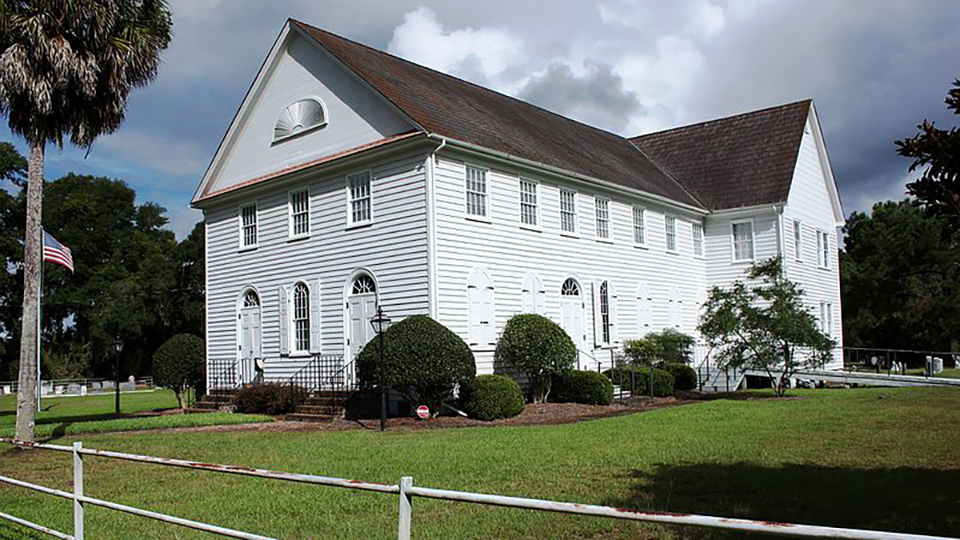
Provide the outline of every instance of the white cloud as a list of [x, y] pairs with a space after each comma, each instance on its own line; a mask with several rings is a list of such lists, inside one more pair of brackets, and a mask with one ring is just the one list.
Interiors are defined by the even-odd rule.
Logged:
[[862, 191], [852, 197], [850, 201], [843, 200], [844, 210], [848, 216], [854, 212], [870, 213], [874, 204], [879, 201], [891, 200], [898, 201], [908, 198], [906, 185], [916, 180], [922, 175], [922, 171], [915, 171], [907, 174], [897, 181], [888, 183], [883, 179], [879, 179], [866, 183], [873, 187]]
[[148, 133], [132, 129], [123, 129], [116, 133], [103, 138], [97, 142], [97, 150], [104, 151], [114, 159], [148, 168], [167, 175], [181, 177], [187, 176], [193, 177], [204, 170], [211, 158], [189, 141], [174, 139], [170, 137]]

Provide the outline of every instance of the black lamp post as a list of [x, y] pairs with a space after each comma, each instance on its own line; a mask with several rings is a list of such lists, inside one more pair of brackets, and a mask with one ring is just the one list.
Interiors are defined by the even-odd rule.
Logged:
[[120, 357], [124, 344], [118, 335], [114, 343], [115, 353], [115, 413], [118, 417], [120, 413]]
[[384, 347], [384, 334], [387, 330], [392, 322], [390, 318], [383, 312], [382, 307], [378, 306], [375, 316], [370, 319], [370, 323], [378, 335], [379, 363], [379, 384], [381, 392], [381, 402], [380, 431], [386, 431], [387, 406], [387, 390], [385, 382]]

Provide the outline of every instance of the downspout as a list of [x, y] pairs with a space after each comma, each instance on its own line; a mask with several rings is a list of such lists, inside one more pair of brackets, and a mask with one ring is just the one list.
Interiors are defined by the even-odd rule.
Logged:
[[437, 153], [447, 145], [447, 139], [429, 133], [428, 138], [440, 138], [440, 144], [429, 154], [426, 164], [425, 194], [426, 198], [428, 253], [427, 261], [428, 283], [428, 308], [429, 316], [435, 320], [438, 320], [437, 289], [437, 253], [435, 191], [435, 176]]
[[786, 264], [786, 257], [784, 252], [785, 248], [784, 227], [784, 217], [783, 213], [784, 207], [781, 205], [773, 205], [773, 210], [776, 214], [777, 218], [776, 222], [777, 226], [777, 252], [780, 259], [781, 269], [785, 276], [787, 269]]

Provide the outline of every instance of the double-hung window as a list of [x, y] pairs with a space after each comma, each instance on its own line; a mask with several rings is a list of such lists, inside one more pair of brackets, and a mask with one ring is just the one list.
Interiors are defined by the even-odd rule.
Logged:
[[536, 182], [524, 179], [520, 179], [519, 184], [520, 192], [520, 221], [522, 225], [535, 227], [539, 225], [538, 186]]
[[695, 221], [692, 225], [692, 235], [694, 256], [702, 257], [704, 253], [703, 248], [703, 224]]
[[821, 231], [817, 231], [818, 245], [817, 243], [818, 255], [818, 266], [825, 269], [829, 267], [830, 259], [829, 255], [830, 251], [829, 244], [829, 236], [827, 232]]
[[595, 198], [596, 228], [596, 237], [602, 239], [610, 239], [610, 234], [609, 199], [599, 198]]
[[349, 222], [350, 225], [357, 225], [372, 222], [371, 183], [371, 173], [366, 171], [348, 176]]
[[255, 248], [258, 242], [258, 217], [256, 204], [246, 205], [240, 208], [240, 249]]
[[307, 285], [302, 282], [298, 282], [294, 287], [293, 294], [293, 308], [294, 352], [308, 352], [310, 349], [310, 306], [309, 291]]
[[832, 311], [832, 303], [828, 302], [820, 302], [820, 328], [821, 332], [829, 337], [832, 337], [833, 328]]
[[468, 216], [483, 217], [487, 217], [487, 170], [468, 165], [466, 168], [466, 212]]
[[794, 248], [795, 254], [795, 260], [802, 261], [803, 246], [802, 245], [802, 223], [798, 220], [794, 220], [793, 223]]
[[634, 244], [641, 246], [646, 245], [645, 216], [645, 210], [643, 207], [635, 206], [633, 208], [633, 226]]
[[560, 223], [562, 232], [573, 234], [577, 234], [576, 195], [575, 191], [560, 188]]
[[309, 190], [304, 190], [289, 193], [289, 234], [290, 238], [298, 238], [308, 236], [310, 231], [309, 214]]
[[677, 219], [673, 216], [665, 216], [665, 228], [666, 250], [672, 252], [677, 252]]
[[732, 227], [733, 255], [734, 261], [751, 261], [754, 257], [754, 249], [753, 226], [752, 221], [745, 221], [741, 222], [733, 222]]

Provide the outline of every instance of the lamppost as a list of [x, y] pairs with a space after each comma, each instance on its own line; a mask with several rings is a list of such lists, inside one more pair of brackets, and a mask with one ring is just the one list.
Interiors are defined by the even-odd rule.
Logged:
[[387, 390], [385, 382], [385, 377], [384, 334], [387, 330], [392, 322], [390, 318], [383, 312], [382, 307], [378, 306], [375, 316], [370, 319], [370, 323], [378, 335], [379, 363], [379, 384], [381, 392], [381, 400], [380, 431], [386, 431], [387, 406]]
[[114, 342], [115, 356], [115, 413], [118, 417], [120, 414], [120, 357], [124, 344], [119, 335]]

